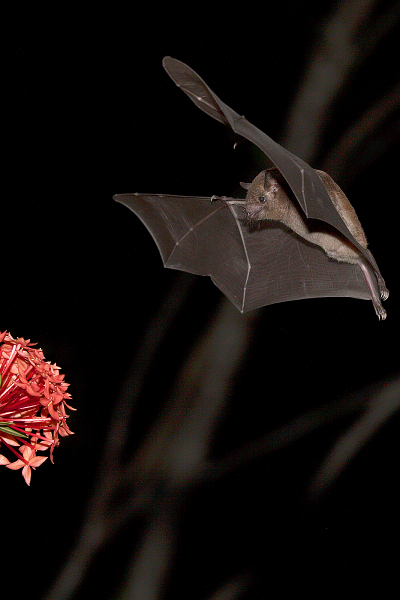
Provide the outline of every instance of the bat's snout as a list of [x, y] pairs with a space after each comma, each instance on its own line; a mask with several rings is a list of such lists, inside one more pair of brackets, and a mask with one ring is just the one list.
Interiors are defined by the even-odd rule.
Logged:
[[253, 203], [255, 204], [247, 203], [244, 208], [244, 212], [248, 220], [260, 220], [260, 214], [264, 207], [262, 205], [261, 207], [259, 203]]

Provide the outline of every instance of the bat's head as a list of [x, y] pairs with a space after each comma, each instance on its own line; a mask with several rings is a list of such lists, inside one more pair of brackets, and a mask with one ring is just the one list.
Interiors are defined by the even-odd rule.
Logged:
[[244, 208], [246, 216], [249, 222], [265, 220], [285, 221], [285, 215], [287, 211], [288, 204], [290, 204], [289, 196], [290, 192], [285, 181], [279, 171], [275, 168], [260, 172], [250, 185], [246, 197], [246, 203]]

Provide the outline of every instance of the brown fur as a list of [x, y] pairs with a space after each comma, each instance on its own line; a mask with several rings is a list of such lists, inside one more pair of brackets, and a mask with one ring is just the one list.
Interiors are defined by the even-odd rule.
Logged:
[[[251, 184], [247, 192], [245, 210], [249, 220], [271, 220], [280, 222], [306, 240], [321, 247], [329, 257], [340, 262], [359, 263], [360, 253], [354, 245], [334, 229], [314, 220], [307, 220], [287, 184], [277, 168], [259, 173]], [[367, 241], [364, 232], [353, 207], [339, 186], [325, 172], [317, 171], [335, 207], [349, 230], [358, 243], [366, 249]], [[263, 203], [260, 198], [266, 198]]]

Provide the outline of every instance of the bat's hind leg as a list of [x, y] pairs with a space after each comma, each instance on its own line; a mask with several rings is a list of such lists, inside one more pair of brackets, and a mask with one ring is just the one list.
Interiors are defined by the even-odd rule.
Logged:
[[368, 254], [369, 255], [371, 264], [374, 266], [375, 274], [377, 278], [381, 297], [382, 300], [386, 300], [389, 296], [389, 291], [386, 286], [385, 282], [381, 274], [380, 273], [375, 260], [371, 252], [367, 249], [365, 249]]

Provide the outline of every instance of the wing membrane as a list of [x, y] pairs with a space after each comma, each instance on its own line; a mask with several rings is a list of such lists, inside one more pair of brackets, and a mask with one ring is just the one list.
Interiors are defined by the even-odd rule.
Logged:
[[357, 266], [328, 260], [324, 252], [281, 227], [273, 224], [252, 231], [243, 219], [242, 208], [234, 199], [211, 202], [211, 198], [187, 196], [172, 196], [148, 194], [120, 194], [113, 198], [131, 209], [143, 222], [153, 237], [159, 249], [165, 267], [197, 274], [210, 276], [215, 285], [226, 295], [242, 313], [267, 305], [290, 300], [334, 296], [343, 296], [370, 300], [370, 294], [360, 270]]

